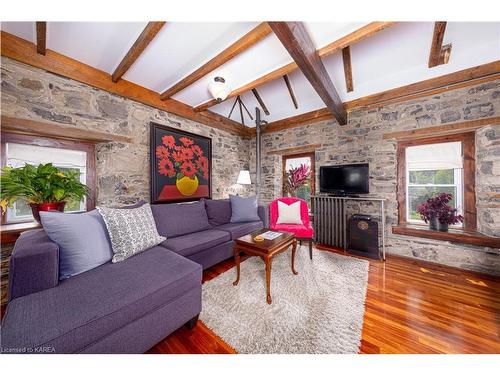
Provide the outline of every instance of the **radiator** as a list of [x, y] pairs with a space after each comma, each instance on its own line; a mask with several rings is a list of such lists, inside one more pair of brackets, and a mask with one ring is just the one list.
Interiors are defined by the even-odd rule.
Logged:
[[345, 199], [333, 197], [327, 197], [315, 196], [311, 198], [314, 218], [315, 242], [327, 245], [344, 248], [346, 247], [346, 229], [345, 204]]

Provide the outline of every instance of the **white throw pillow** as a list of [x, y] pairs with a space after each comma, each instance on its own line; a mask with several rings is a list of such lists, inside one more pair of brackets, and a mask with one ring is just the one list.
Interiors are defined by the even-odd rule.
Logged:
[[289, 205], [288, 205], [278, 200], [278, 216], [276, 224], [303, 224], [301, 218], [300, 210], [302, 202], [298, 201]]
[[150, 204], [146, 203], [139, 207], [130, 209], [124, 208], [111, 208], [97, 207], [98, 212], [100, 213], [106, 225], [114, 254], [112, 260], [113, 263], [122, 261], [136, 254], [153, 247], [166, 240], [166, 237], [160, 236], [157, 229], [151, 209]]

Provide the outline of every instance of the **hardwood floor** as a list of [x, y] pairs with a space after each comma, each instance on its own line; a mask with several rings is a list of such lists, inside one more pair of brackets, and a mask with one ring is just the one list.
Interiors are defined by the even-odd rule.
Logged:
[[[368, 287], [360, 353], [500, 353], [500, 278], [492, 277], [425, 262], [389, 255], [386, 262], [370, 260]], [[234, 351], [200, 321], [193, 330], [181, 328], [151, 349], [148, 353], [234, 353]], [[208, 281], [234, 266], [234, 262], [229, 260], [204, 271], [204, 281]], [[344, 252], [322, 248], [322, 251]]]

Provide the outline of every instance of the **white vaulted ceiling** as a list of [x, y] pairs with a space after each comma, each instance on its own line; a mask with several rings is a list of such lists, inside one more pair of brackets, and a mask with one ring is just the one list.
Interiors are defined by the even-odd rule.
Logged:
[[[448, 22], [442, 44], [453, 43], [449, 63], [428, 69], [428, 61], [434, 26], [433, 22], [399, 23], [357, 43], [351, 45], [351, 54], [354, 88], [349, 94], [346, 89], [341, 52], [335, 53], [322, 59], [342, 100], [347, 101], [494, 61], [500, 60], [500, 23], [470, 22]], [[171, 86], [208, 61], [259, 24], [255, 22], [199, 23], [168, 22], [122, 78], [160, 93]], [[47, 48], [82, 62], [111, 74], [145, 27], [148, 22], [49, 22], [47, 28]], [[193, 84], [175, 94], [173, 98], [190, 106], [196, 106], [211, 99], [207, 85], [216, 76], [223, 76], [231, 88], [238, 88], [292, 61], [291, 57], [273, 33]], [[299, 107], [295, 110], [283, 78], [258, 86], [258, 91], [270, 112], [269, 116], [263, 115], [264, 120], [271, 122], [326, 107], [300, 70], [296, 70], [289, 76]], [[306, 23], [307, 28], [318, 49], [367, 24], [358, 22], [339, 23]], [[2, 30], [35, 43], [35, 22], [5, 22], [0, 25]], [[250, 90], [240, 96], [253, 116], [258, 103]], [[209, 109], [227, 117], [235, 99], [232, 98]], [[241, 122], [239, 109], [237, 105], [230, 119]], [[246, 126], [255, 126], [253, 122], [244, 111], [244, 118]]]

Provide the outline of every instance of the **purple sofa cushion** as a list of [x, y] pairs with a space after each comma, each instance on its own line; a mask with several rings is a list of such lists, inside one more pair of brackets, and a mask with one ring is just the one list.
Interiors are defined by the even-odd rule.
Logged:
[[229, 223], [231, 218], [231, 204], [230, 200], [213, 200], [209, 199], [205, 200], [205, 204], [209, 222], [210, 226], [216, 226], [224, 224]]
[[230, 195], [231, 207], [232, 213], [230, 221], [232, 223], [249, 222], [261, 220], [258, 214], [258, 205], [256, 196], [244, 197], [239, 196], [235, 195]]
[[[48, 346], [54, 347], [56, 352], [77, 352], [115, 331], [173, 301], [190, 291], [201, 287], [202, 270], [200, 265], [161, 247], [156, 247], [128, 259], [126, 262], [109, 263], [61, 282], [58, 287], [46, 290], [13, 300], [8, 306], [2, 326], [2, 348]], [[168, 315], [163, 319], [170, 319]]]
[[227, 231], [231, 235], [231, 239], [233, 240], [263, 228], [263, 223], [260, 221], [253, 221], [255, 222], [233, 223], [229, 223], [217, 226], [212, 229], [223, 231]]
[[205, 208], [205, 204], [204, 199], [196, 202], [190, 203], [162, 204], [151, 205], [151, 207], [158, 231], [160, 235], [169, 238], [180, 236], [190, 233], [202, 231], [210, 228], [207, 215]]
[[187, 257], [210, 248], [216, 246], [225, 242], [230, 241], [230, 235], [228, 232], [215, 230], [207, 230], [199, 232], [192, 233], [177, 237], [168, 239], [160, 244], [162, 246], [172, 251], [185, 257]]

